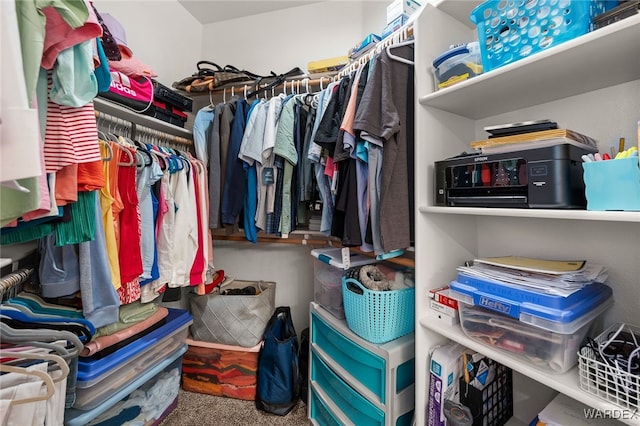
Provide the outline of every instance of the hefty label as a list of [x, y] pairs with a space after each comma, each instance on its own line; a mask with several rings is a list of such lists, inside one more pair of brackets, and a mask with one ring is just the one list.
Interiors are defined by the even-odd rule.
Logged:
[[480, 296], [477, 304], [482, 307], [510, 316], [514, 316], [512, 312], [513, 305], [503, 302], [502, 301], [485, 296]]

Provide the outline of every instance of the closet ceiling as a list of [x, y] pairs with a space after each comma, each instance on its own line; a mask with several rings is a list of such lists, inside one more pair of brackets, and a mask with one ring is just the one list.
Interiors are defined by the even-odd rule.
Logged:
[[203, 24], [208, 24], [238, 18], [295, 7], [315, 3], [319, 3], [322, 1], [299, 1], [295, 0], [283, 1], [251, 1], [239, 0], [231, 1], [209, 0], [178, 0], [178, 2]]

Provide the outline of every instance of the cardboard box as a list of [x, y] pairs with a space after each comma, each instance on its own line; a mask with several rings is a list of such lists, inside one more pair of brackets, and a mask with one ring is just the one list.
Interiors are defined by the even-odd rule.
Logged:
[[450, 316], [434, 310], [429, 309], [427, 315], [430, 318], [447, 326], [451, 326], [459, 324], [459, 315], [454, 316]]
[[458, 382], [461, 372], [461, 356], [466, 347], [454, 342], [449, 342], [441, 346], [435, 348], [432, 352], [429, 365], [430, 369], [429, 392], [427, 410], [428, 426], [444, 426], [446, 422], [444, 414], [444, 401], [447, 399], [459, 402], [458, 392], [459, 386]]
[[432, 299], [432, 300], [429, 301], [429, 309], [436, 312], [452, 317], [458, 318], [458, 311], [446, 305], [436, 301]]
[[387, 19], [386, 23], [389, 24], [401, 15], [405, 14], [405, 15], [409, 16], [419, 9], [421, 5], [420, 3], [414, 0], [395, 0], [387, 6]]
[[381, 37], [384, 39], [390, 35], [394, 32], [400, 29], [408, 20], [409, 16], [405, 14], [401, 14], [395, 19], [386, 25], [382, 33]]
[[349, 57], [346, 55], [341, 56], [308, 62], [307, 67], [307, 72], [312, 73], [333, 72], [338, 71], [342, 68], [349, 63]]
[[456, 310], [458, 309], [458, 301], [450, 296], [449, 290], [449, 286], [445, 286], [447, 287], [442, 287], [434, 289], [429, 290], [429, 297], [434, 300], [438, 302], [448, 306]]

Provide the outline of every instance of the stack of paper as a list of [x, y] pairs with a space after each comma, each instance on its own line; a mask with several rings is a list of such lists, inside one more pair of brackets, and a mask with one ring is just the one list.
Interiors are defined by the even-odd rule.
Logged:
[[589, 263], [585, 260], [577, 260], [561, 261], [512, 256], [474, 259], [473, 265], [457, 267], [457, 270], [469, 276], [497, 281], [520, 288], [532, 288], [543, 293], [567, 296], [594, 282], [604, 282], [607, 277], [607, 269], [601, 265]]
[[574, 131], [566, 129], [553, 129], [492, 138], [483, 140], [475, 141], [470, 144], [471, 148], [479, 150], [484, 154], [493, 154], [546, 147], [562, 144], [569, 144], [583, 148], [594, 152], [598, 152], [597, 142], [592, 138]]

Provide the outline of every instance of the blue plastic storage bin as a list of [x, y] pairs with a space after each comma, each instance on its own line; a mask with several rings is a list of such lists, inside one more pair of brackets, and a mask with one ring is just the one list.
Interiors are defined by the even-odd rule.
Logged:
[[[178, 378], [182, 367], [182, 355], [187, 351], [187, 345], [183, 344], [180, 348], [177, 349], [159, 363], [151, 366], [144, 372], [136, 376], [136, 378], [125, 386], [120, 387], [117, 391], [109, 395], [109, 397], [93, 408], [89, 410], [80, 410], [73, 408], [65, 410], [65, 418], [64, 422], [65, 426], [84, 426], [104, 413], [120, 401], [126, 398], [137, 389], [148, 384], [152, 383], [155, 378], [164, 372], [169, 372], [175, 369], [179, 369]], [[175, 389], [176, 393], [180, 389]]]
[[554, 331], [561, 332], [569, 332], [577, 327], [572, 324], [612, 297], [612, 291], [610, 287], [601, 283], [594, 283], [584, 287], [568, 296], [564, 296], [542, 293], [533, 289], [525, 288], [518, 288], [499, 282], [469, 276], [459, 272], [457, 280], [450, 283], [450, 292], [455, 292], [453, 297], [468, 304], [489, 309], [509, 317]]
[[476, 24], [484, 72], [488, 71], [513, 62], [550, 47], [555, 46], [584, 34], [590, 31], [593, 18], [617, 5], [619, 1], [585, 0], [488, 0], [476, 7], [469, 16], [472, 23]]
[[[179, 309], [173, 309], [169, 308], [165, 324], [148, 334], [104, 357], [100, 359], [93, 359], [80, 357], [78, 363], [78, 369], [77, 378], [78, 382], [90, 382], [93, 384], [100, 381], [110, 374], [118, 369], [125, 367], [132, 359], [166, 338], [167, 336], [175, 334], [181, 338], [186, 338], [188, 326], [192, 323], [192, 316], [188, 311]], [[81, 384], [78, 387], [86, 387]]]
[[640, 211], [640, 171], [637, 157], [632, 157], [612, 160], [583, 163], [585, 191], [587, 202], [587, 210], [595, 210], [599, 211], [610, 210]]
[[378, 291], [373, 291], [366, 288], [358, 281], [350, 278], [342, 277], [342, 290], [346, 322], [351, 330], [356, 334], [366, 340], [373, 343], [384, 343], [413, 332], [415, 327], [415, 288], [409, 287], [400, 290]]
[[469, 338], [508, 353], [543, 370], [556, 373], [566, 372], [577, 363], [577, 353], [594, 320], [613, 304], [612, 292], [608, 286], [598, 283], [591, 284], [565, 298], [512, 287], [508, 285], [495, 282], [476, 279], [468, 279], [468, 284], [463, 284], [455, 281], [450, 284], [450, 296], [458, 300], [461, 328]]

